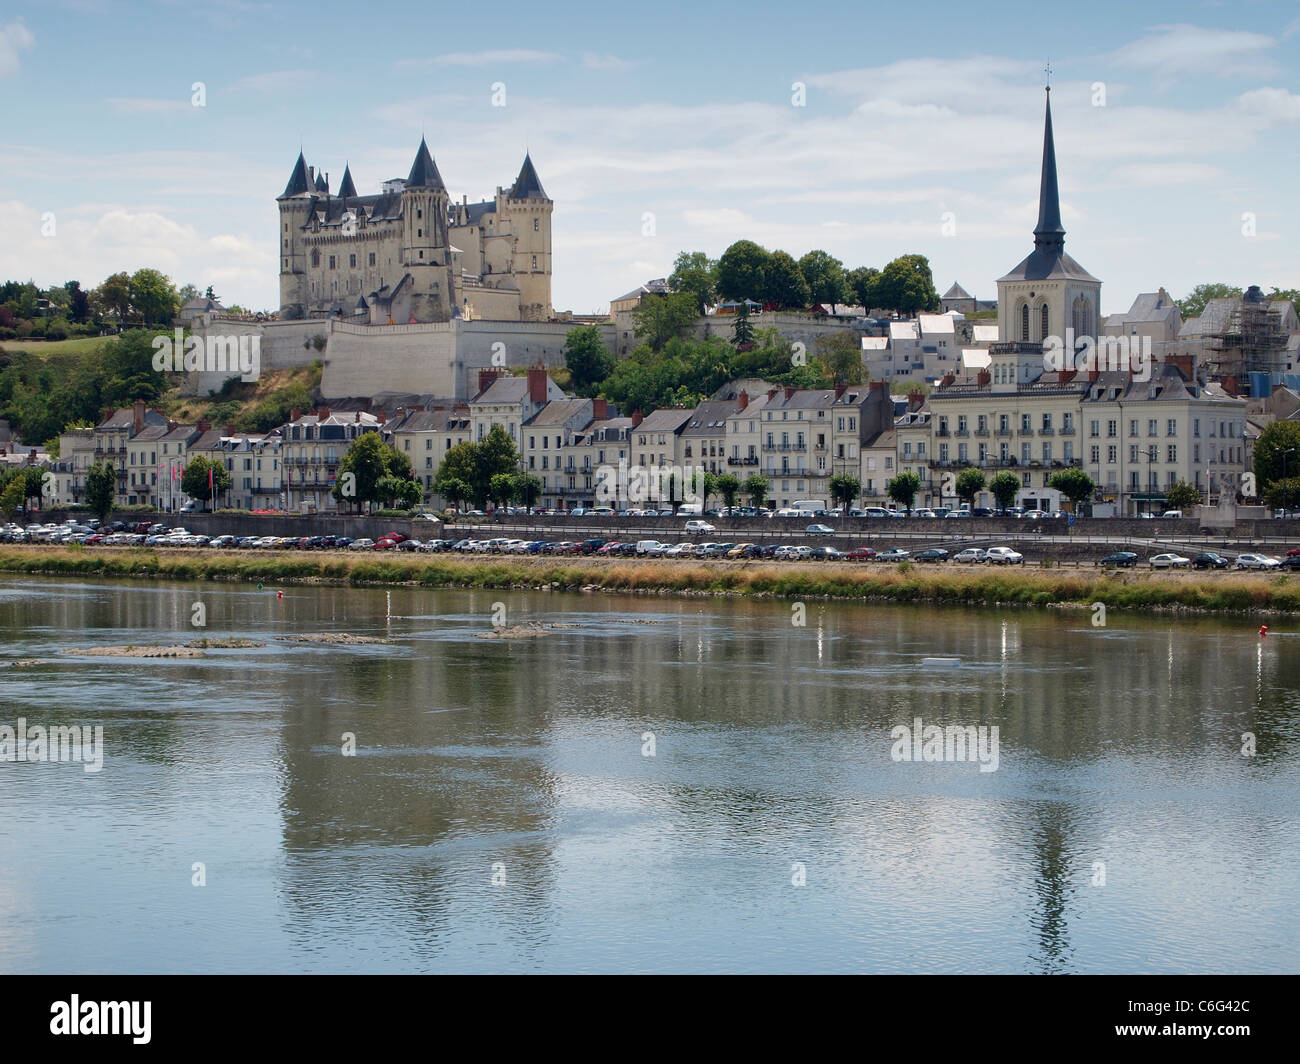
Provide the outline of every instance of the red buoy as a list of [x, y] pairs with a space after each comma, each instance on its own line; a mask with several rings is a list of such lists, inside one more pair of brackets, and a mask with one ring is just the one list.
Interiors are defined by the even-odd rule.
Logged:
[[277, 599], [282, 601], [283, 597], [283, 591], [278, 589], [277, 594]]
[[1259, 630], [1259, 634], [1261, 638], [1267, 637], [1268, 632], [1268, 625], [1262, 625]]

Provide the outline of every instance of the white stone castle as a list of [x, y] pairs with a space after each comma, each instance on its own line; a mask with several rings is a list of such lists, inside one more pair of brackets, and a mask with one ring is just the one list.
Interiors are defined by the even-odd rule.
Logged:
[[546, 322], [552, 317], [551, 288], [552, 260], [551, 223], [553, 203], [544, 190], [528, 155], [510, 189], [498, 187], [492, 200], [453, 204], [426, 142], [422, 139], [408, 177], [384, 181], [380, 194], [359, 196], [348, 166], [336, 192], [331, 191], [327, 176], [308, 166], [301, 151], [283, 194], [279, 196], [280, 319], [328, 318], [360, 324], [388, 325], [449, 322], [453, 319]]

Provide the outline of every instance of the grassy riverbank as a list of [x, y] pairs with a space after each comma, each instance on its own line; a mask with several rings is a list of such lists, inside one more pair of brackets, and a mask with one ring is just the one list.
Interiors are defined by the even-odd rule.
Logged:
[[360, 586], [389, 585], [496, 589], [549, 587], [557, 590], [764, 595], [791, 599], [816, 598], [968, 605], [1087, 606], [1100, 602], [1117, 609], [1300, 613], [1300, 581], [1286, 574], [1080, 571], [868, 565], [813, 563], [646, 560], [570, 558], [423, 556], [332, 553], [240, 553], [194, 550], [19, 547], [0, 548], [0, 572], [274, 583], [321, 582]]

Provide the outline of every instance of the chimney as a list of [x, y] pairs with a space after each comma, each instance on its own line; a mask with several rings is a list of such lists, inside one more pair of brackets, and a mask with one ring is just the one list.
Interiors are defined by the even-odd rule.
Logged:
[[1190, 354], [1170, 355], [1167, 361], [1177, 367], [1185, 379], [1189, 381], [1194, 380], [1194, 370], [1192, 357]]
[[1235, 398], [1241, 396], [1241, 388], [1239, 378], [1234, 375], [1221, 377], [1220, 383], [1225, 393]]
[[222, 435], [229, 437], [232, 437], [236, 435], [234, 427], [231, 425], [225, 425], [222, 430]]
[[290, 415], [290, 421], [293, 422], [298, 420], [302, 415], [302, 411], [297, 408], [291, 408]]
[[632, 427], [635, 428], [640, 425], [643, 420], [643, 416], [639, 409], [634, 411], [631, 416]]
[[316, 412], [319, 419], [323, 421], [330, 417], [331, 413], [330, 408], [323, 406], [318, 408]]
[[608, 416], [608, 408], [607, 399], [602, 397], [592, 399], [593, 408], [592, 412], [594, 420], [605, 420]]
[[360, 416], [361, 412], [359, 409], [354, 412], [354, 423], [360, 423]]
[[956, 378], [955, 373], [949, 372], [943, 376], [941, 387], [947, 387], [951, 385], [955, 382]]
[[377, 420], [380, 425], [386, 424], [386, 414], [382, 408], [375, 413]]
[[145, 402], [143, 399], [136, 399], [133, 404], [133, 435], [141, 432], [144, 426]]
[[545, 370], [541, 365], [531, 368], [527, 371], [528, 391], [530, 401], [537, 404], [544, 404], [547, 400], [547, 390], [548, 378]]
[[981, 387], [987, 387], [991, 382], [991, 374], [989, 370], [983, 369], [978, 372], [977, 377], [977, 384]]
[[793, 397], [797, 389], [792, 386], [786, 386], [784, 390], [785, 398], [789, 399]]
[[749, 401], [749, 396], [746, 390], [742, 389], [738, 395], [738, 410], [743, 410], [747, 408]]
[[488, 388], [497, 378], [501, 374], [494, 368], [479, 369], [478, 376], [478, 390], [476, 394], [480, 394]]
[[1095, 383], [1099, 376], [1099, 370], [1094, 364], [1094, 367], [1088, 371], [1087, 377], [1088, 383]]
[[924, 393], [920, 391], [911, 391], [907, 395], [909, 411], [914, 412], [918, 410], [924, 405], [926, 397]]
[[205, 433], [211, 430], [211, 424], [205, 419], [199, 419], [196, 425], [196, 429], [201, 433]]
[[773, 400], [780, 389], [773, 388], [768, 390], [767, 397], [769, 401]]
[[846, 382], [840, 382], [835, 385], [834, 394], [836, 400], [840, 399], [847, 390], [848, 386]]
[[874, 391], [884, 390], [884, 381], [870, 381], [868, 385], [869, 390]]

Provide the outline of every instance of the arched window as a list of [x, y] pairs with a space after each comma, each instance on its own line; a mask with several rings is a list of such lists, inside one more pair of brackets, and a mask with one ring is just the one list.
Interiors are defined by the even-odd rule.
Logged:
[[1030, 316], [1029, 309], [1027, 304], [1022, 304], [1021, 309], [1021, 339], [1027, 342], [1030, 338], [1029, 332], [1030, 330]]
[[313, 248], [311, 255], [311, 264], [313, 268], [320, 266], [320, 254], [319, 249]]
[[1077, 296], [1073, 305], [1072, 322], [1074, 330], [1077, 336], [1092, 335], [1093, 330], [1090, 300], [1083, 296]]
[[1040, 340], [1046, 341], [1050, 331], [1049, 326], [1049, 310], [1048, 306], [1045, 302], [1041, 307], [1041, 325]]

